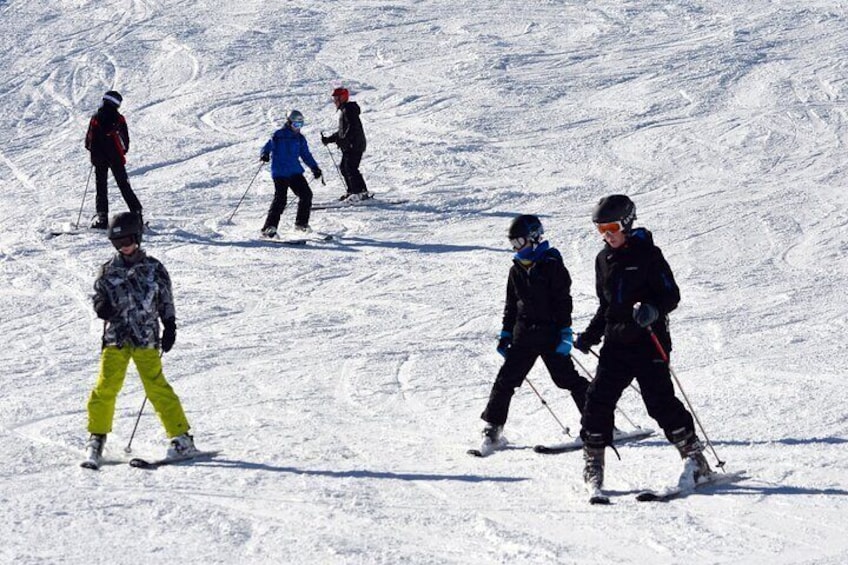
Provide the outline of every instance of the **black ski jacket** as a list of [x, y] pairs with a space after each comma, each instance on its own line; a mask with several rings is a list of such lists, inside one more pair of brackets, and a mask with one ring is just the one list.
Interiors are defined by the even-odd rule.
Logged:
[[638, 302], [648, 303], [659, 309], [659, 317], [651, 327], [668, 353], [672, 350], [667, 315], [677, 307], [681, 295], [671, 270], [660, 249], [654, 245], [651, 232], [643, 228], [636, 228], [630, 235], [625, 245], [615, 250], [608, 245], [597, 255], [595, 263], [596, 291], [600, 303], [596, 312], [582, 336], [582, 340], [589, 345], [598, 344], [603, 336], [605, 345], [634, 347], [641, 351], [644, 347], [650, 356], [657, 352], [647, 330], [640, 327], [633, 321], [633, 305]]
[[366, 149], [366, 139], [360, 117], [361, 110], [356, 102], [349, 101], [340, 106], [339, 124], [338, 131], [329, 136], [329, 141], [337, 144], [342, 152], [353, 151], [364, 153]]
[[90, 120], [85, 140], [85, 147], [90, 153], [92, 164], [111, 164], [116, 163], [125, 164], [125, 155], [128, 151], [130, 141], [127, 124], [125, 119], [114, 106], [104, 103]]
[[554, 248], [549, 248], [539, 260], [528, 269], [515, 259], [508, 276], [502, 331], [513, 332], [515, 341], [521, 340], [521, 334], [528, 330], [542, 329], [551, 331], [552, 336], [562, 328], [570, 327], [572, 323], [572, 298], [570, 294], [571, 277], [563, 262], [560, 252]]

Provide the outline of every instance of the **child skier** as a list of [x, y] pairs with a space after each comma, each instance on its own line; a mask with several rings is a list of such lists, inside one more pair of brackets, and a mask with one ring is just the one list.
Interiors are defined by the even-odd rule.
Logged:
[[[133, 360], [140, 376], [146, 396], [154, 407], [171, 441], [166, 457], [188, 457], [196, 451], [187, 420], [180, 401], [163, 374], [159, 347], [164, 352], [170, 351], [176, 339], [175, 311], [169, 274], [161, 263], [140, 249], [143, 227], [136, 214], [125, 212], [115, 216], [108, 226], [107, 235], [118, 253], [103, 265], [95, 282], [94, 309], [98, 317], [105, 320], [99, 376], [88, 401], [88, 430], [91, 435], [87, 444], [87, 459], [82, 466], [99, 468], [107, 434], [111, 432], [116, 399], [123, 385], [129, 361]], [[159, 318], [165, 328], [160, 341]]]
[[635, 204], [625, 195], [612, 195], [599, 200], [591, 218], [606, 244], [595, 259], [596, 287], [600, 305], [587, 328], [577, 339], [575, 348], [585, 353], [603, 339], [597, 374], [588, 391], [582, 419], [581, 437], [584, 442], [584, 483], [593, 494], [602, 488], [604, 476], [604, 450], [613, 440], [613, 412], [622, 392], [634, 378], [638, 381], [648, 414], [657, 421], [669, 441], [675, 445], [686, 462], [682, 479], [693, 481], [712, 472], [703, 454], [703, 447], [695, 433], [693, 417], [675, 395], [668, 364], [664, 362], [651, 337], [652, 331], [666, 352], [672, 351], [667, 315], [677, 307], [680, 295], [671, 270], [660, 249], [654, 245], [651, 232], [643, 228], [632, 228], [636, 217]]
[[509, 229], [508, 236], [515, 253], [512, 267], [509, 271], [503, 320], [497, 351], [505, 358], [492, 388], [487, 406], [481, 416], [485, 423], [481, 453], [503, 444], [502, 431], [507, 418], [510, 402], [516, 388], [521, 385], [537, 359], [541, 357], [557, 387], [569, 390], [577, 409], [582, 413], [588, 381], [577, 374], [570, 356], [572, 345], [572, 299], [570, 293], [571, 279], [558, 250], [542, 240], [543, 228], [539, 219], [532, 215], [520, 215], [514, 219]]

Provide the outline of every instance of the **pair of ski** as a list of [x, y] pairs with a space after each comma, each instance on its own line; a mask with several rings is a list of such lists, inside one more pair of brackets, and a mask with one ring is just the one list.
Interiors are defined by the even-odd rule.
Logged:
[[333, 241], [335, 239], [333, 235], [329, 234], [315, 233], [306, 234], [290, 233], [279, 233], [272, 237], [262, 237], [260, 240], [283, 245], [299, 246], [306, 245], [310, 242], [316, 242], [320, 243]]
[[393, 200], [379, 199], [372, 195], [371, 197], [363, 200], [357, 200], [353, 201], [347, 200], [339, 200], [312, 204], [311, 211], [351, 208], [363, 206], [380, 205], [398, 205], [408, 203], [409, 199], [397, 199]]
[[[214, 458], [222, 452], [219, 450], [211, 451], [195, 451], [185, 455], [174, 457], [168, 457], [157, 459], [152, 459], [134, 458], [129, 460], [128, 464], [132, 467], [142, 469], [154, 470], [164, 466], [180, 463], [207, 460]], [[79, 463], [82, 468], [93, 470], [99, 470], [103, 463], [102, 459], [99, 460], [87, 459]]]
[[[545, 454], [558, 454], [583, 450], [583, 441], [579, 438], [576, 439], [568, 442], [558, 444], [546, 445], [536, 445], [533, 449], [536, 453]], [[655, 430], [645, 428], [638, 428], [629, 432], [617, 431], [614, 433], [613, 444], [618, 445], [638, 441], [655, 435]], [[484, 440], [479, 449], [468, 449], [467, 454], [477, 457], [486, 457], [494, 452], [506, 448], [507, 442], [502, 439], [494, 443], [488, 440]]]
[[[743, 481], [749, 478], [745, 471], [727, 472], [715, 472], [706, 477], [702, 477], [696, 484], [685, 487], [678, 485], [666, 487], [660, 490], [643, 490], [636, 494], [635, 499], [640, 502], [665, 502], [691, 495], [708, 487], [730, 484]], [[591, 505], [611, 505], [610, 497], [594, 486], [587, 484], [586, 488], [589, 496], [588, 500]]]

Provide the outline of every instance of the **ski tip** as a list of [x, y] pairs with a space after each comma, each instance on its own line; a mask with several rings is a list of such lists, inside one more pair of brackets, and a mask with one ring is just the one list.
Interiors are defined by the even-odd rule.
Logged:
[[139, 458], [134, 458], [129, 461], [129, 465], [132, 467], [145, 469], [155, 467], [151, 463], [143, 459]]

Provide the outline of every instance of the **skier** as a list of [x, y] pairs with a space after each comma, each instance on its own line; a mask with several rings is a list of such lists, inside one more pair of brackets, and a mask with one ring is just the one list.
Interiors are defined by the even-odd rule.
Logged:
[[260, 160], [264, 162], [272, 161], [271, 171], [275, 189], [275, 195], [261, 231], [263, 236], [271, 238], [276, 236], [281, 215], [287, 203], [287, 191], [289, 187], [299, 199], [294, 229], [307, 234], [312, 231], [309, 225], [313, 193], [303, 175], [304, 169], [300, 162], [301, 159], [309, 167], [315, 179], [321, 178], [322, 172], [309, 150], [308, 144], [301, 132], [304, 122], [303, 114], [295, 109], [287, 112], [287, 118], [284, 127], [276, 131], [271, 138], [263, 147], [260, 154]]
[[487, 405], [481, 416], [486, 423], [483, 433], [483, 450], [505, 443], [501, 433], [507, 418], [510, 402], [516, 388], [522, 384], [538, 357], [542, 358], [556, 386], [569, 391], [578, 410], [582, 413], [588, 381], [577, 374], [570, 356], [572, 345], [572, 299], [570, 293], [571, 279], [558, 250], [542, 240], [543, 226], [535, 215], [521, 215], [513, 219], [507, 236], [516, 253], [508, 277], [502, 327], [497, 350], [504, 358], [504, 362], [494, 382]]
[[342, 153], [339, 169], [344, 179], [347, 189], [346, 193], [338, 200], [347, 200], [353, 202], [367, 199], [371, 197], [359, 168], [364, 153], [366, 149], [366, 139], [360, 117], [361, 109], [355, 101], [349, 101], [349, 89], [338, 87], [332, 93], [332, 98], [337, 109], [340, 113], [338, 131], [326, 138], [322, 132], [321, 141], [325, 146], [331, 143], [336, 143]]
[[663, 361], [651, 338], [650, 330], [656, 335], [666, 352], [672, 351], [667, 315], [677, 307], [680, 295], [671, 270], [660, 249], [654, 245], [651, 232], [643, 228], [632, 228], [636, 217], [635, 204], [625, 195], [611, 195], [601, 199], [592, 212], [592, 220], [606, 244], [595, 259], [596, 287], [600, 305], [585, 331], [576, 338], [575, 348], [586, 353], [603, 339], [597, 374], [589, 388], [581, 422], [581, 437], [584, 442], [584, 481], [590, 491], [600, 490], [604, 477], [604, 449], [612, 443], [614, 410], [623, 391], [634, 378], [638, 381], [648, 414], [657, 421], [669, 441], [673, 443], [686, 463], [681, 480], [695, 480], [712, 472], [703, 454], [703, 447], [695, 433], [693, 418], [675, 395], [668, 364]]
[[[140, 247], [143, 229], [138, 216], [128, 211], [115, 216], [109, 224], [106, 234], [117, 251], [114, 257], [103, 265], [95, 282], [94, 309], [98, 317], [104, 320], [104, 328], [99, 376], [88, 401], [88, 430], [91, 435], [87, 444], [88, 463], [93, 467], [99, 467], [107, 434], [111, 432], [116, 398], [123, 385], [129, 361], [133, 360], [140, 376], [146, 396], [154, 407], [170, 440], [167, 457], [187, 456], [196, 451], [187, 420], [180, 401], [163, 374], [160, 350], [170, 352], [176, 338], [175, 311], [170, 277], [162, 263], [146, 254]], [[165, 328], [159, 339], [159, 318]]]
[[130, 210], [142, 219], [142, 206], [131, 188], [125, 166], [126, 161], [125, 156], [129, 149], [130, 142], [127, 123], [123, 115], [118, 110], [122, 102], [122, 95], [115, 91], [107, 91], [102, 98], [102, 104], [96, 113], [91, 117], [85, 139], [85, 147], [90, 153], [90, 159], [95, 172], [96, 194], [96, 213], [91, 222], [90, 227], [96, 229], [107, 229], [109, 205], [107, 185], [107, 178], [110, 168], [123, 198]]

